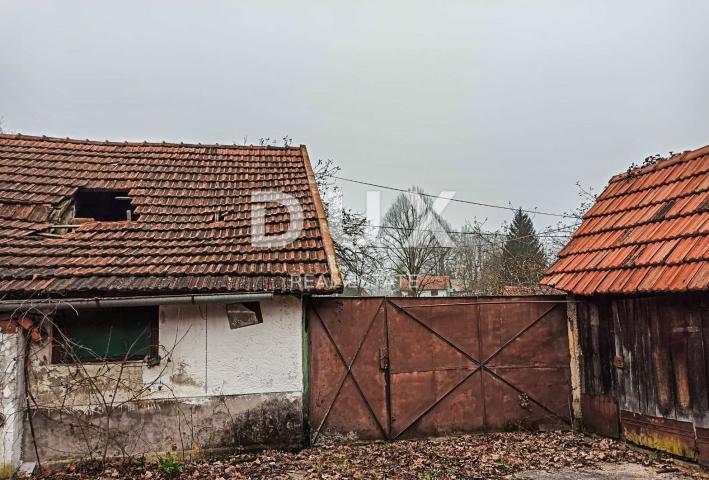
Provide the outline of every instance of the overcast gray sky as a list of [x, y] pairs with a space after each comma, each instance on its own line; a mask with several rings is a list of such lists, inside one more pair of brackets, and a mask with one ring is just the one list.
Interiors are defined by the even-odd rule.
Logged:
[[[434, 2], [180, 1], [0, 1], [0, 6], [0, 112], [6, 129], [19, 133], [119, 140], [157, 140], [232, 143], [256, 143], [259, 137], [291, 136], [296, 144], [307, 144], [312, 159], [332, 158], [341, 166], [343, 176], [401, 187], [419, 184], [431, 193], [455, 189], [458, 198], [559, 212], [577, 205], [576, 181], [602, 189], [609, 177], [650, 154], [698, 147], [709, 143], [709, 2], [701, 0], [530, 1], [478, 0]], [[510, 217], [507, 212], [453, 204], [444, 212], [456, 227], [467, 218], [487, 219], [491, 229]], [[363, 210], [366, 188], [343, 184], [346, 205]], [[538, 227], [552, 219], [536, 217]]]

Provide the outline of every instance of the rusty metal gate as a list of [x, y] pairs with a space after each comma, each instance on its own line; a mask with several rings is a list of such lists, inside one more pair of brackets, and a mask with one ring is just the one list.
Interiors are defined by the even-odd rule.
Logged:
[[463, 432], [507, 430], [525, 428], [567, 428], [570, 422], [570, 371], [565, 302], [558, 296], [488, 297], [406, 298], [346, 297], [312, 298], [308, 305], [309, 371], [309, 418], [310, 434], [312, 442], [412, 438]]

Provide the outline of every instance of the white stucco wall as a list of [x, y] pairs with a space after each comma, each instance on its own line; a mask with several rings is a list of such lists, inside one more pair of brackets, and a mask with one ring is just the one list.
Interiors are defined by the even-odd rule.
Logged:
[[423, 290], [419, 293], [419, 297], [448, 297], [449, 295], [449, 291], [445, 289], [439, 289], [436, 296], [432, 295], [432, 290]]
[[[104, 364], [84, 364], [83, 369], [90, 375], [97, 374], [97, 384], [104, 385], [106, 391], [112, 391], [115, 385], [110, 379], [120, 375], [121, 381], [115, 397], [116, 401], [139, 399], [193, 398], [195, 402], [210, 396], [270, 393], [292, 393], [299, 396], [303, 389], [302, 356], [302, 306], [300, 298], [292, 296], [278, 296], [260, 303], [263, 323], [230, 330], [224, 303], [169, 305], [159, 307], [159, 339], [161, 363], [150, 367], [141, 361], [129, 362], [123, 365], [120, 372], [108, 373]], [[62, 401], [64, 405], [90, 407], [90, 391], [75, 389], [67, 396], [61, 378], [72, 378], [76, 369], [72, 364], [51, 364], [51, 342], [47, 340], [40, 345], [33, 345], [31, 389], [41, 405], [52, 405]]]
[[264, 323], [230, 330], [226, 312], [226, 304], [182, 305], [160, 306], [159, 335], [163, 366], [143, 367], [143, 381], [147, 384], [155, 380], [156, 376], [162, 377], [151, 389], [152, 398], [165, 396], [186, 397], [281, 392], [302, 392], [303, 386], [302, 363], [302, 310], [301, 299], [291, 296], [278, 296], [260, 303]]
[[[108, 404], [121, 407], [114, 413], [111, 434], [117, 439], [111, 455], [158, 453], [177, 449], [214, 448], [268, 444], [299, 445], [302, 438], [303, 351], [302, 346], [302, 299], [292, 296], [278, 296], [260, 303], [263, 323], [230, 330], [225, 304], [183, 305], [160, 306], [159, 313], [160, 364], [148, 365], [141, 361], [74, 365], [51, 363], [52, 340], [47, 336], [39, 343], [31, 345], [29, 384], [41, 414], [35, 417], [36, 442], [41, 458], [55, 460], [85, 458], [103, 441], [101, 435], [93, 435], [88, 443], [71, 428], [73, 412], [81, 412], [80, 418], [102, 427]], [[25, 426], [23, 459], [34, 459], [33, 439]], [[58, 441], [63, 445], [61, 452], [54, 447]]]
[[[451, 292], [450, 290], [444, 289], [439, 289], [437, 295], [432, 295], [432, 290], [421, 290], [418, 295], [418, 297], [434, 297], [432, 298], [441, 297], [449, 297]], [[401, 291], [401, 297], [413, 297], [412, 292], [403, 290], [405, 291]]]

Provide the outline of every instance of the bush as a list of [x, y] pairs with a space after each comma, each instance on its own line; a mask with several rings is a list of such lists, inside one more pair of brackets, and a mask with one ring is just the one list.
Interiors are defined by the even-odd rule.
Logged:
[[184, 463], [175, 456], [167, 454], [169, 455], [162, 457], [158, 458], [158, 471], [164, 474], [169, 477], [174, 477], [179, 475], [184, 472], [186, 467]]

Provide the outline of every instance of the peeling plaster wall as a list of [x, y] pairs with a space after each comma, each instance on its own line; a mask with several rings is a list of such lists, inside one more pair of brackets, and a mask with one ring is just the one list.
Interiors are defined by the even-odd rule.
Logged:
[[[109, 435], [103, 430], [77, 427], [77, 419], [55, 409], [37, 409], [32, 413], [40, 458], [44, 464], [70, 460], [85, 460], [91, 458], [101, 458], [106, 445], [108, 457], [138, 456], [142, 455], [151, 456], [170, 452], [187, 457], [197, 456], [206, 451], [255, 447], [297, 447], [303, 444], [303, 405], [300, 393], [271, 393], [139, 401], [128, 403], [115, 410]], [[105, 420], [105, 414], [90, 410], [83, 412], [82, 424], [101, 426]], [[30, 433], [26, 426], [23, 447], [25, 461], [35, 461], [36, 457]]]
[[8, 464], [16, 467], [20, 464], [23, 427], [24, 401], [24, 371], [21, 367], [24, 348], [21, 335], [16, 333], [0, 333], [0, 385], [1, 389], [0, 406], [0, 412], [2, 416], [2, 425], [0, 429], [1, 440], [0, 447], [0, 464]]
[[[115, 435], [124, 441], [109, 448], [114, 455], [151, 453], [176, 449], [215, 448], [249, 443], [250, 439], [259, 444], [293, 444], [302, 441], [302, 299], [291, 296], [278, 296], [260, 303], [263, 323], [233, 330], [229, 328], [225, 304], [179, 305], [160, 306], [159, 315], [160, 365], [150, 366], [137, 362], [108, 365], [84, 364], [81, 370], [74, 365], [51, 365], [51, 342], [48, 338], [40, 345], [34, 345], [31, 357], [30, 387], [38, 404], [33, 419], [41, 456], [46, 461], [85, 457], [102, 442], [100, 432], [89, 440], [78, 438], [86, 429], [75, 426], [82, 422], [101, 424], [107, 400], [119, 406], [113, 416]], [[34, 454], [29, 432], [25, 429], [25, 459], [33, 458]], [[60, 405], [71, 417], [80, 412], [80, 423], [57, 412]], [[60, 451], [53, 447], [58, 439], [65, 448]], [[104, 399], [97, 398], [95, 385], [99, 386]], [[240, 417], [248, 418], [247, 426], [240, 423]]]
[[[169, 350], [174, 346], [173, 360], [162, 383], [172, 390], [176, 396], [223, 395], [302, 391], [302, 339], [301, 330], [302, 312], [300, 299], [293, 297], [275, 297], [272, 301], [260, 302], [264, 323], [232, 330], [229, 327], [224, 304], [189, 305], [182, 306], [176, 305], [160, 307], [160, 345]], [[159, 369], [145, 369], [144, 375], [146, 382]]]

